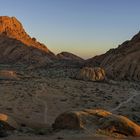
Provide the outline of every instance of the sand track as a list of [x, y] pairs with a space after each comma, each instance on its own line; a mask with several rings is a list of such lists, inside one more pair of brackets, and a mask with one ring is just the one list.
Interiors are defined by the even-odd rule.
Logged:
[[131, 91], [133, 95], [126, 100], [122, 102], [116, 107], [111, 110], [110, 111], [110, 112], [114, 112], [121, 108], [123, 105], [127, 104], [133, 100], [136, 96], [140, 95], [140, 92], [135, 90]]

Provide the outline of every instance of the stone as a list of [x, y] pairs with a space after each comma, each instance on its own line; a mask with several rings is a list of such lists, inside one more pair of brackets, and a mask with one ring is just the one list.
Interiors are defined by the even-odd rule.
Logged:
[[136, 136], [136, 137], [140, 136], [140, 126], [130, 120], [126, 117], [120, 115], [112, 114], [112, 113], [105, 110], [99, 109], [83, 109], [85, 110], [75, 111], [71, 111], [65, 112], [59, 115], [56, 119], [53, 125], [53, 128], [56, 129], [64, 129], [81, 130], [79, 129], [93, 130], [97, 131], [99, 130], [103, 130], [107, 131], [111, 133], [117, 133], [129, 136]]
[[12, 130], [20, 128], [19, 127], [19, 126], [15, 120], [13, 120], [15, 119], [10, 116], [5, 114], [0, 114], [0, 122], [1, 128], [7, 130]]
[[98, 67], [93, 68], [91, 67], [84, 67], [84, 69], [83, 67], [77, 75], [76, 78], [77, 79], [88, 81], [101, 81], [105, 79], [105, 72], [102, 68]]
[[7, 70], [0, 70], [0, 80], [19, 80], [19, 78], [16, 73], [15, 71]]

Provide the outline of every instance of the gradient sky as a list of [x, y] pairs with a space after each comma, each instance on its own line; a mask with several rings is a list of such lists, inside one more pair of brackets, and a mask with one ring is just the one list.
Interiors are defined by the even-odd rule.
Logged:
[[36, 37], [40, 41], [47, 45], [49, 49], [55, 53], [58, 53], [62, 51], [69, 51], [78, 55], [84, 58], [88, 58], [98, 54], [105, 53], [108, 49], [116, 47], [124, 41], [129, 39], [140, 30], [140, 0], [0, 0], [0, 15], [4, 15], [13, 16], [17, 17], [22, 23], [27, 32], [32, 36]]

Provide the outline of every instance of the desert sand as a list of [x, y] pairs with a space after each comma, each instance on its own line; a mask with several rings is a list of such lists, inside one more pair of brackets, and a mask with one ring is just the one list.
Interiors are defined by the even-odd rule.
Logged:
[[[64, 131], [58, 132], [54, 132], [51, 130], [51, 126], [54, 122], [57, 116], [66, 111], [82, 109], [86, 108], [99, 109], [104, 109], [114, 113], [123, 115], [127, 117], [135, 122], [139, 124], [139, 110], [140, 87], [138, 83], [125, 81], [113, 81], [95, 82], [91, 82], [73, 79], [68, 77], [65, 71], [60, 70], [55, 73], [55, 69], [48, 69], [45, 71], [36, 70], [36, 71], [25, 69], [20, 67], [16, 66], [5, 65], [1, 65], [1, 69], [8, 69], [12, 70], [17, 71], [18, 79], [12, 80], [0, 80], [0, 100], [1, 98], [0, 107], [1, 113], [7, 114], [13, 117], [17, 122], [23, 126], [22, 130], [17, 130], [10, 135], [7, 139], [13, 140], [32, 139], [42, 140], [48, 138], [49, 140], [54, 139], [64, 139], [68, 140], [73, 139], [93, 139], [94, 136], [97, 140], [100, 139], [109, 140], [114, 138], [103, 137], [97, 138], [103, 134], [97, 134], [93, 131], [89, 131], [85, 129], [82, 133], [76, 132], [70, 132]], [[36, 132], [37, 130], [45, 128], [45, 134], [43, 133], [44, 136], [40, 136], [40, 132]], [[29, 130], [31, 129], [36, 131]]]

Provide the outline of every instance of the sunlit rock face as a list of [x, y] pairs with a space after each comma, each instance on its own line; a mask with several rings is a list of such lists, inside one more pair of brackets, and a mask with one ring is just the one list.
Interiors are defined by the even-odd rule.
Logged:
[[105, 72], [102, 68], [98, 67], [93, 68], [91, 67], [84, 67], [84, 69], [83, 67], [77, 75], [76, 78], [77, 79], [88, 81], [101, 81], [105, 79]]
[[118, 47], [119, 48], [109, 50], [108, 52], [102, 55], [98, 56], [92, 58], [87, 60], [86, 62], [86, 66], [98, 66], [103, 67], [106, 71], [107, 74], [110, 78], [117, 79], [131, 80], [140, 81], [140, 31], [138, 34], [134, 36], [131, 40], [126, 41]]
[[19, 78], [16, 73], [15, 71], [4, 70], [0, 70], [0, 80], [18, 80]]
[[13, 120], [15, 119], [10, 116], [5, 114], [1, 114], [0, 112], [0, 125], [3, 127], [1, 128], [7, 130], [18, 129], [19, 127], [19, 126], [15, 120]]
[[36, 38], [31, 38], [25, 31], [22, 25], [15, 17], [1, 16], [0, 17], [0, 63], [11, 62], [17, 63], [18, 62], [35, 64], [33, 63], [41, 63], [45, 64], [49, 62], [52, 62], [54, 58], [55, 60], [55, 55], [43, 44], [42, 44], [35, 39]]
[[123, 134], [129, 136], [140, 136], [140, 126], [136, 124], [127, 118], [123, 116], [112, 114], [112, 113], [105, 110], [99, 109], [86, 109], [82, 110], [76, 111], [71, 111], [65, 112], [59, 115], [56, 119], [53, 125], [53, 128], [56, 129], [79, 129], [94, 130], [96, 131], [100, 130], [104, 130], [109, 132], [110, 133], [118, 133]]
[[37, 41], [35, 38], [31, 38], [25, 31], [22, 25], [15, 17], [1, 16], [0, 19], [0, 34], [3, 35], [7, 36], [7, 37], [16, 39], [29, 46], [31, 46], [44, 50], [44, 51], [49, 52], [49, 51], [46, 46], [38, 42]]

